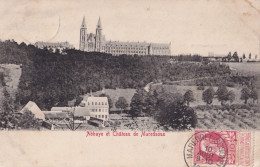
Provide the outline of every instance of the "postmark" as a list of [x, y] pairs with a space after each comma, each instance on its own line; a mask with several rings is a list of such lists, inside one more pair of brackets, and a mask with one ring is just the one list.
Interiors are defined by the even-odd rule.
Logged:
[[227, 164], [228, 156], [228, 146], [227, 142], [222, 136], [220, 133], [211, 131], [195, 131], [195, 134], [189, 138], [189, 139], [186, 143], [184, 149], [184, 158], [187, 166], [192, 167], [197, 167], [201, 165], [219, 166], [223, 167]]
[[252, 152], [252, 136], [251, 132], [224, 131], [216, 131], [200, 130], [196, 130], [195, 132], [189, 139], [186, 143], [184, 149], [184, 158], [185, 162], [188, 167], [204, 167], [208, 166], [212, 167], [239, 166], [245, 166], [247, 167], [252, 166], [251, 160]]

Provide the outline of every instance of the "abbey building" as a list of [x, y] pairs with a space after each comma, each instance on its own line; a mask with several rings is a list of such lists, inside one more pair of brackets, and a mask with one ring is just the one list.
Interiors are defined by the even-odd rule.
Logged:
[[84, 16], [80, 30], [80, 41], [79, 48], [81, 51], [94, 52], [100, 52], [109, 53], [116, 56], [119, 55], [125, 54], [130, 55], [171, 55], [171, 44], [169, 43], [157, 43], [137, 42], [130, 42], [110, 41], [106, 41], [104, 34], [102, 34], [102, 27], [100, 17], [97, 24], [97, 25], [95, 34], [91, 33], [88, 33], [86, 24], [85, 20]]

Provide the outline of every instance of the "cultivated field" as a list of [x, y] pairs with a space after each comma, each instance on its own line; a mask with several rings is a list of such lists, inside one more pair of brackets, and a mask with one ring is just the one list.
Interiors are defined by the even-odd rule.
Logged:
[[260, 115], [259, 111], [250, 110], [242, 109], [238, 109], [236, 110], [232, 110], [226, 111], [228, 110], [221, 111], [223, 110], [203, 110], [205, 111], [200, 110], [196, 110], [196, 112], [198, 119], [197, 129], [227, 129], [229, 130], [234, 129], [238, 130], [251, 129], [255, 129], [260, 130]]

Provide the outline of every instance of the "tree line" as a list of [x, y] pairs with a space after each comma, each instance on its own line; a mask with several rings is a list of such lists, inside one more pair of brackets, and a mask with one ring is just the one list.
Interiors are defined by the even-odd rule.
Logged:
[[[216, 92], [214, 90], [212, 86], [205, 90], [202, 95], [202, 100], [207, 104], [212, 104], [214, 98], [217, 98], [221, 103], [221, 105], [224, 105], [228, 100], [231, 104], [235, 99], [236, 97], [234, 91], [232, 90], [228, 91], [227, 87], [224, 85], [220, 85], [222, 86], [219, 86]], [[244, 102], [246, 105], [248, 100], [248, 99], [252, 99], [254, 103], [259, 99], [257, 89], [255, 86], [249, 87], [247, 87], [247, 86], [242, 88], [241, 93], [240, 99], [245, 101]]]

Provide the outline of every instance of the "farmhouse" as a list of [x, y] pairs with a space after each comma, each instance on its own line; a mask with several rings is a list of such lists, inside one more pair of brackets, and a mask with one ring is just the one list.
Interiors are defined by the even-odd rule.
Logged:
[[30, 101], [22, 108], [23, 109], [19, 112], [23, 114], [27, 111], [29, 111], [33, 113], [35, 118], [43, 120], [45, 120], [45, 116], [44, 114], [40, 109], [35, 102]]

